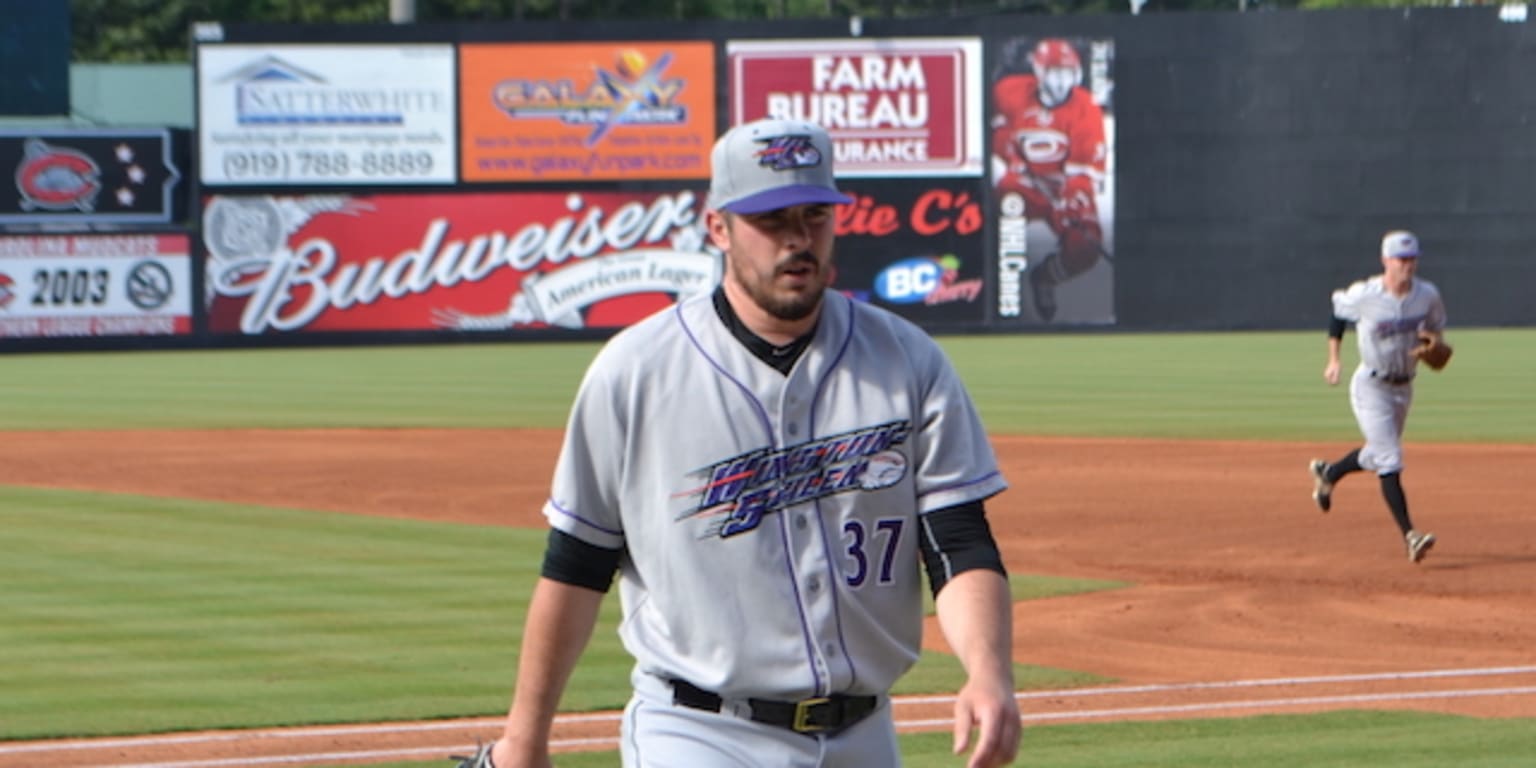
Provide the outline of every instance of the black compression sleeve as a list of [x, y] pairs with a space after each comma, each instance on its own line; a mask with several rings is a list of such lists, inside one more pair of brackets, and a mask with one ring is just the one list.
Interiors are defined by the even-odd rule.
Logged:
[[623, 553], [623, 549], [609, 549], [592, 545], [556, 529], [550, 529], [541, 575], [552, 580], [605, 593], [609, 590]]
[[1330, 323], [1328, 334], [1330, 338], [1338, 339], [1342, 339], [1344, 335], [1346, 327], [1346, 321], [1338, 316], [1332, 316]]
[[976, 501], [935, 511], [919, 517], [920, 534], [919, 545], [923, 561], [928, 574], [932, 592], [936, 596], [945, 584], [956, 575], [965, 571], [980, 568], [991, 570], [1007, 576], [1000, 553], [985, 516], [983, 502]]

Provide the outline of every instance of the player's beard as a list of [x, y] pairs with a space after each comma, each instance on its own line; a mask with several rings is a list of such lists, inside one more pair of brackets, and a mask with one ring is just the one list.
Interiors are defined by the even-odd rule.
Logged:
[[[737, 263], [732, 271], [735, 281], [754, 303], [774, 318], [788, 322], [803, 320], [818, 309], [832, 274], [830, 263], [822, 264], [812, 253], [804, 251], [785, 258], [766, 274], [752, 270], [742, 261]], [[805, 278], [809, 284], [803, 290], [787, 292], [776, 288], [777, 280], [786, 270], [807, 264], [814, 271]]]

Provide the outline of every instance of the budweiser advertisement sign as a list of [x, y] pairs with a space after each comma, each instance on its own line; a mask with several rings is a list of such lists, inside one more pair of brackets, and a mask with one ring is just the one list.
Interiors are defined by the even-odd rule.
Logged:
[[829, 40], [749, 40], [728, 42], [727, 53], [732, 125], [766, 117], [806, 120], [825, 126], [832, 138], [839, 177], [982, 176], [983, 166], [981, 43], [978, 38], [833, 39]]
[[550, 192], [457, 194], [214, 196], [205, 199], [203, 221], [209, 332], [220, 334], [435, 330], [445, 332], [470, 332], [624, 327], [683, 297], [712, 290], [721, 277], [721, 258], [704, 247], [701, 198], [693, 192]]

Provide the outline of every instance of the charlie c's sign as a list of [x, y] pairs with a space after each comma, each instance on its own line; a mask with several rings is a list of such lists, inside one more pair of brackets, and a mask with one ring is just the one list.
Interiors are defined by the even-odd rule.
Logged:
[[838, 176], [849, 177], [981, 176], [984, 156], [981, 105], [981, 44], [977, 38], [899, 38], [891, 39], [734, 41], [726, 45], [732, 125], [766, 117], [806, 120], [826, 126], [833, 141]]

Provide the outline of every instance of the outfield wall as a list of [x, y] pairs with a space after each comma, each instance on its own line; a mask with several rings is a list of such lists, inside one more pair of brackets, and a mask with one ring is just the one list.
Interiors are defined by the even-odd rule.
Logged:
[[[679, 297], [709, 290], [722, 267], [699, 237], [710, 141], [728, 125], [785, 111], [829, 123], [838, 146], [840, 184], [857, 199], [839, 215], [840, 289], [902, 314], [936, 333], [1323, 328], [1329, 290], [1374, 270], [1378, 236], [1396, 226], [1418, 230], [1426, 251], [1421, 273], [1443, 288], [1456, 326], [1535, 324], [1536, 150], [1530, 136], [1536, 93], [1522, 78], [1536, 63], [1536, 36], [1505, 8], [1177, 14], [779, 22], [338, 26], [198, 25], [193, 55], [197, 129], [170, 135], [172, 166], [155, 178], [176, 194], [169, 221], [113, 222], [103, 212], [154, 198], [121, 194], [129, 182], [91, 185], [85, 137], [9, 126], [1, 167], [17, 166], [18, 195], [0, 207], [0, 349], [210, 346], [600, 338]], [[1094, 188], [1107, 256], [1057, 289], [1059, 311], [1047, 320], [1036, 308], [1028, 277], [1056, 244], [1043, 221], [1008, 198], [992, 126], [1002, 113], [998, 83], [1029, 70], [1025, 55], [1045, 37], [1067, 40], [1083, 62], [1083, 86], [1101, 115], [1106, 157]], [[63, 177], [75, 180], [74, 193], [21, 180]], [[99, 174], [132, 168], [94, 149]], [[614, 109], [613, 94], [641, 95], [624, 118]]]
[[1126, 328], [1322, 328], [1327, 321], [1327, 289], [1378, 268], [1375, 257], [1381, 232], [1402, 226], [1420, 233], [1425, 251], [1421, 273], [1444, 289], [1453, 323], [1464, 325], [1529, 325], [1536, 321], [1536, 304], [1526, 296], [1536, 281], [1536, 88], [1528, 77], [1536, 63], [1536, 36], [1528, 23], [1500, 21], [1498, 7], [1157, 16], [1125, 20], [1137, 31], [1117, 33], [1119, 130], [1119, 319]]

